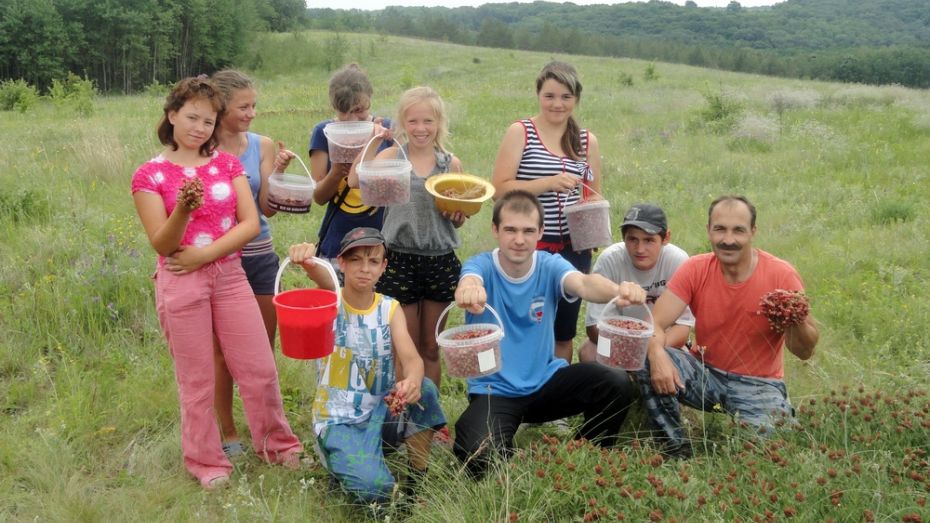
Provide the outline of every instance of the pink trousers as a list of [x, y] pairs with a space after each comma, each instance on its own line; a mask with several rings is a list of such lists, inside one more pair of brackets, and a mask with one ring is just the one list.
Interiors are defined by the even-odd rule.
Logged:
[[285, 418], [274, 359], [256, 300], [248, 283], [239, 259], [211, 263], [192, 273], [178, 276], [160, 267], [156, 274], [156, 309], [174, 361], [180, 402], [182, 451], [186, 469], [204, 485], [214, 478], [230, 474], [232, 466], [222, 450], [220, 433], [214, 411], [214, 383], [213, 334], [218, 337], [230, 373], [238, 385], [256, 454], [271, 463], [280, 463], [303, 448]]

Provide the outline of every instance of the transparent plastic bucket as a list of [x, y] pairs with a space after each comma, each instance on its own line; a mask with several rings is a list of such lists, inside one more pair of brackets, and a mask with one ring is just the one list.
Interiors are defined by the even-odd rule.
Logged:
[[323, 130], [328, 142], [329, 162], [334, 163], [343, 163], [352, 164], [374, 131], [374, 123], [370, 121], [334, 121], [327, 124]]
[[298, 156], [294, 156], [306, 172], [306, 176], [294, 174], [280, 173], [274, 173], [269, 176], [267, 202], [269, 207], [278, 211], [293, 213], [308, 213], [312, 203], [315, 184], [306, 165]]
[[648, 321], [633, 317], [620, 314], [620, 310], [614, 305], [616, 302], [612, 301], [605, 307], [597, 323], [598, 331], [598, 339], [596, 361], [608, 366], [633, 371], [643, 369], [648, 349], [648, 344], [654, 332], [654, 322], [650, 309], [645, 305], [632, 305], [628, 307], [642, 307], [648, 316]]
[[[340, 300], [339, 292], [322, 289], [295, 289], [278, 293], [272, 298], [276, 310], [282, 350], [285, 356], [296, 359], [315, 359], [325, 357], [333, 352], [335, 340], [335, 322], [338, 312]], [[339, 283], [336, 273], [327, 261], [314, 257], [315, 262], [327, 268], [337, 288]], [[280, 281], [284, 270], [291, 260], [285, 257], [278, 271], [275, 282], [276, 293], [280, 288]]]
[[465, 378], [473, 378], [493, 374], [501, 370], [502, 364], [500, 342], [504, 335], [503, 324], [495, 310], [491, 306], [485, 305], [499, 323], [479, 323], [463, 325], [447, 329], [440, 333], [439, 328], [443, 317], [456, 305], [452, 302], [441, 314], [436, 325], [436, 338], [446, 366], [446, 372], [449, 376]]
[[[412, 165], [406, 157], [403, 147], [399, 147], [405, 159], [387, 159], [362, 161], [357, 165], [356, 170], [358, 177], [362, 203], [369, 206], [381, 207], [406, 203], [410, 200], [410, 178], [412, 170]], [[365, 147], [362, 156], [363, 160], [374, 138], [372, 138]]]
[[587, 200], [563, 208], [563, 212], [566, 218], [573, 250], [578, 252], [594, 248], [608, 246], [612, 244], [609, 209], [609, 202], [605, 200]]

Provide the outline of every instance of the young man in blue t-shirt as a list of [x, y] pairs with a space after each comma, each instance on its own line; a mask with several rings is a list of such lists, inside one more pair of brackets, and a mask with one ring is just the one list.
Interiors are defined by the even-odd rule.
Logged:
[[494, 322], [484, 304], [490, 304], [502, 318], [505, 335], [501, 341], [502, 367], [499, 373], [468, 380], [469, 405], [456, 423], [455, 452], [475, 477], [483, 475], [492, 450], [508, 454], [513, 447], [513, 438], [520, 424], [544, 422], [584, 413], [586, 419], [575, 436], [612, 446], [636, 392], [626, 373], [592, 362], [571, 365], [554, 354], [554, 317], [559, 298], [574, 300], [579, 298], [603, 304], [616, 297], [619, 306], [644, 303], [646, 293], [639, 284], [628, 282], [615, 283], [600, 275], [581, 273], [559, 255], [536, 250], [536, 243], [542, 237], [543, 212], [538, 200], [529, 191], [509, 191], [495, 203], [491, 230], [499, 245], [494, 251], [474, 256], [464, 263], [455, 296], [457, 304], [468, 311], [467, 323]]

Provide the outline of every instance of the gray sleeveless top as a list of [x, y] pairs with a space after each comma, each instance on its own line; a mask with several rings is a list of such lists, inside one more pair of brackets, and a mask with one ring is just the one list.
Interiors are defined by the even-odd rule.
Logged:
[[[411, 169], [410, 199], [407, 203], [386, 207], [382, 231], [388, 250], [411, 254], [433, 256], [448, 254], [460, 246], [458, 234], [452, 222], [441, 215], [434, 202], [433, 196], [425, 189], [425, 178], [418, 177]], [[436, 166], [428, 177], [447, 172], [452, 158], [451, 154], [436, 150]], [[398, 158], [403, 160], [403, 155], [398, 151]]]

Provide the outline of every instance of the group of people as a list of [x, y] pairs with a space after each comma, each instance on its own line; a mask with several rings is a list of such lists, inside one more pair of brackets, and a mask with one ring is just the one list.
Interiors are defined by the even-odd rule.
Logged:
[[[754, 247], [756, 208], [743, 196], [722, 196], [709, 205], [707, 230], [713, 252], [692, 257], [671, 243], [665, 211], [652, 204], [634, 204], [624, 216], [621, 242], [602, 251], [592, 269], [593, 250], [574, 251], [563, 208], [602, 196], [598, 139], [572, 116], [583, 87], [573, 66], [551, 61], [536, 78], [539, 113], [510, 125], [503, 138], [491, 178], [496, 190], [490, 230], [498, 246], [461, 263], [455, 253], [465, 215], [439, 212], [425, 188], [426, 179], [440, 173], [462, 171], [462, 162], [447, 149], [448, 119], [442, 98], [430, 87], [411, 88], [402, 95], [394, 121], [369, 115], [373, 90], [366, 74], [354, 63], [334, 73], [328, 89], [336, 121], [373, 120], [372, 148], [351, 164], [330, 162], [323, 121], [313, 129], [308, 149], [316, 203], [326, 206], [317, 242], [292, 245], [287, 253], [318, 285], [341, 293], [334, 351], [317, 362], [317, 388], [312, 410], [316, 451], [337, 482], [363, 502], [388, 500], [396, 484], [383, 453], [404, 443], [410, 465], [404, 486], [413, 489], [426, 471], [431, 442], [449, 432], [439, 399], [441, 365], [434, 330], [445, 307], [453, 301], [466, 311], [466, 323], [491, 322], [488, 304], [497, 312], [504, 327], [500, 372], [468, 380], [468, 405], [455, 423], [453, 451], [471, 475], [480, 479], [495, 456], [509, 455], [518, 426], [584, 415], [575, 435], [605, 446], [615, 445], [628, 409], [639, 396], [647, 409], [663, 452], [684, 458], [692, 452], [680, 418], [680, 403], [707, 411], [716, 406], [765, 432], [792, 415], [783, 379], [783, 346], [803, 360], [812, 356], [819, 334], [812, 316], [777, 333], [757, 311], [760, 297], [772, 289], [804, 290], [800, 277], [790, 264]], [[232, 382], [238, 383], [256, 455], [269, 462], [299, 468], [303, 448], [285, 419], [274, 362], [275, 314], [271, 301], [278, 264], [266, 219], [275, 213], [267, 203], [268, 176], [285, 168], [295, 155], [281, 144], [248, 131], [255, 114], [256, 90], [250, 79], [237, 71], [220, 71], [212, 77], [184, 78], [168, 95], [157, 134], [165, 150], [138, 168], [131, 183], [136, 209], [158, 258], [155, 276], [157, 312], [173, 358], [181, 406], [181, 438], [185, 467], [208, 489], [229, 481], [231, 459], [245, 451], [232, 418]], [[610, 303], [624, 310], [650, 306], [655, 327], [644, 370], [630, 373], [595, 362], [600, 311]], [[410, 202], [381, 209], [363, 204], [357, 183], [360, 160], [408, 158], [412, 167]], [[588, 303], [585, 340], [572, 364], [581, 301]], [[203, 182], [202, 198], [189, 198], [192, 179]], [[319, 258], [337, 268], [340, 281], [334, 282]], [[389, 409], [385, 396], [401, 406]]]

